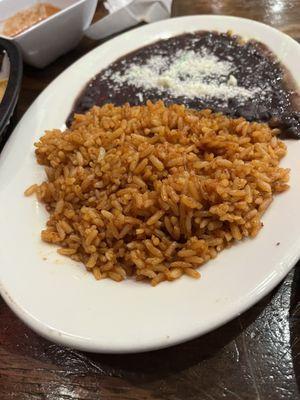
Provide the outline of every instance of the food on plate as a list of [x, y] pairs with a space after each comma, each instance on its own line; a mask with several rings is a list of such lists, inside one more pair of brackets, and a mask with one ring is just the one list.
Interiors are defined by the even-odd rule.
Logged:
[[19, 34], [28, 29], [32, 26], [48, 18], [56, 13], [60, 11], [60, 9], [48, 3], [37, 3], [31, 7], [16, 13], [5, 21], [3, 26], [2, 33], [3, 35], [11, 37], [17, 36]]
[[0, 104], [2, 100], [4, 96], [4, 95], [7, 85], [7, 79], [2, 79], [4, 80], [0, 80]]
[[45, 133], [35, 145], [38, 163], [45, 166], [47, 179], [39, 185], [35, 184], [26, 190], [25, 195], [36, 194], [39, 201], [45, 204], [49, 217], [46, 228], [41, 234], [42, 240], [60, 246], [59, 253], [83, 263], [96, 279], [106, 278], [121, 281], [130, 276], [148, 281], [154, 286], [165, 280], [172, 281], [184, 275], [199, 278], [198, 267], [217, 256], [219, 252], [237, 241], [257, 235], [262, 226], [261, 217], [272, 201], [274, 195], [288, 189], [289, 170], [279, 166], [279, 162], [286, 155], [286, 145], [277, 137], [278, 129], [272, 129], [266, 124], [247, 121], [243, 118], [232, 118], [209, 110], [195, 111], [188, 109], [183, 105], [166, 106], [162, 101], [154, 103], [147, 101], [145, 106], [132, 106], [128, 104], [118, 107], [111, 104], [93, 108], [85, 114], [75, 114], [71, 127], [64, 131], [56, 129]]
[[[300, 103], [294, 82], [286, 68], [277, 60], [275, 55], [262, 43], [252, 40], [245, 42], [238, 36], [224, 33], [203, 31], [194, 33], [187, 33], [167, 39], [161, 40], [125, 55], [108, 66], [90, 81], [73, 107], [75, 113], [84, 113], [94, 105], [102, 105], [109, 102], [120, 106], [128, 101], [133, 105], [144, 104], [146, 99], [153, 101], [162, 100], [168, 105], [173, 103], [183, 104], [192, 109], [210, 108], [215, 111], [220, 111], [232, 117], [244, 117], [250, 121], [268, 122], [270, 126], [282, 129], [284, 135], [300, 139]], [[69, 122], [73, 121], [71, 113]]]

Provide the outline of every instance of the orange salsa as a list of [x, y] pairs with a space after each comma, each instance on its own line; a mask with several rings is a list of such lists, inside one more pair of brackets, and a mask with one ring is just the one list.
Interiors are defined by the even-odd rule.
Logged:
[[13, 37], [28, 29], [32, 26], [60, 11], [60, 9], [48, 3], [39, 3], [27, 9], [21, 11], [9, 18], [4, 22], [4, 26], [2, 32], [2, 34], [6, 36]]

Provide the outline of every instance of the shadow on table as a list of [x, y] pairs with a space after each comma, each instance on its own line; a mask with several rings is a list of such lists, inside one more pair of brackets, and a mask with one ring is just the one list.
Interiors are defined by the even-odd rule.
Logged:
[[294, 371], [299, 392], [300, 392], [300, 260], [295, 268], [294, 278], [292, 286], [290, 308], [289, 317], [290, 333], [290, 337], [292, 356], [293, 363], [294, 367]]
[[[114, 376], [125, 376], [129, 377], [138, 373], [140, 378], [144, 377], [146, 380], [152, 376], [163, 378], [171, 374], [184, 370], [212, 357], [241, 334], [251, 324], [256, 320], [270, 302], [276, 291], [276, 288], [274, 291], [241, 316], [221, 327], [201, 337], [176, 346], [160, 350], [144, 353], [121, 355], [98, 354], [82, 353], [86, 358], [96, 365], [104, 365], [113, 372]], [[229, 360], [224, 358], [224, 362], [228, 363]], [[229, 366], [224, 364], [225, 369]]]

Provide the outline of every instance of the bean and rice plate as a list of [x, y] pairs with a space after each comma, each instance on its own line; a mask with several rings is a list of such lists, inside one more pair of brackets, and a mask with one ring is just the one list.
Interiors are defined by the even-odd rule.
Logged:
[[249, 123], [244, 118], [233, 119], [209, 110], [195, 111], [187, 109], [181, 105], [165, 106], [163, 102], [152, 103], [148, 101], [145, 106], [131, 106], [127, 104], [118, 108], [111, 104], [93, 108], [84, 115], [76, 114], [70, 128], [63, 132], [59, 130], [47, 131], [35, 145], [38, 163], [45, 166], [47, 179], [39, 185], [35, 184], [26, 190], [25, 195], [36, 194], [39, 201], [45, 204], [50, 216], [46, 228], [41, 234], [42, 240], [60, 246], [58, 252], [84, 264], [88, 271], [93, 273], [96, 279], [109, 278], [119, 282], [132, 275], [137, 280], [148, 281], [154, 286], [165, 280], [171, 281], [185, 275], [195, 278], [199, 277], [198, 267], [217, 256], [220, 251], [247, 237], [256, 237], [262, 225], [261, 217], [272, 201], [274, 194], [288, 190], [289, 170], [279, 167], [279, 163], [286, 153], [286, 145], [277, 137], [278, 131], [265, 124], [255, 122]]

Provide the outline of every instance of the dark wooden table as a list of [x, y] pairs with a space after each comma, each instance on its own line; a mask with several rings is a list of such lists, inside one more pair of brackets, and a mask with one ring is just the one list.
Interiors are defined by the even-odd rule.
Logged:
[[[219, 329], [196, 340], [171, 348], [146, 354], [126, 355], [103, 355], [89, 354], [57, 346], [39, 337], [17, 319], [0, 298], [0, 400], [16, 399], [25, 400], [97, 399], [106, 400], [120, 399], [125, 400], [220, 400], [225, 398], [232, 400], [259, 400], [300, 399], [298, 387], [300, 383], [300, 270], [296, 267], [274, 291], [242, 316]], [[173, 15], [213, 13], [243, 16], [266, 22], [300, 40], [300, 0], [176, 0], [173, 6]], [[36, 97], [60, 72], [97, 44], [84, 38], [76, 50], [63, 57], [41, 72], [25, 66], [24, 80], [17, 115], [19, 119]], [[102, 15], [103, 10], [101, 4], [98, 8], [98, 17]]]

